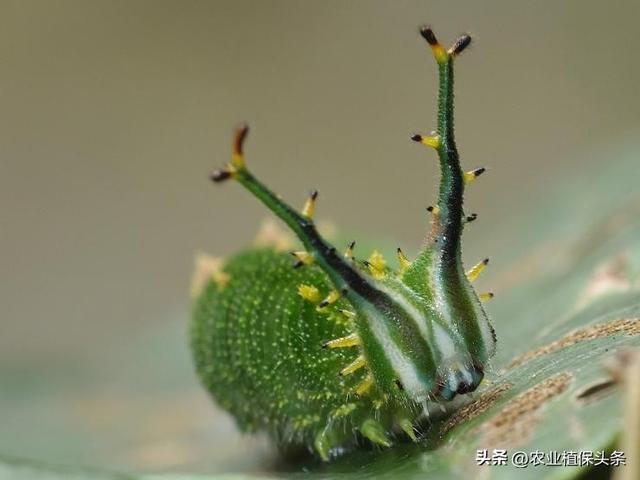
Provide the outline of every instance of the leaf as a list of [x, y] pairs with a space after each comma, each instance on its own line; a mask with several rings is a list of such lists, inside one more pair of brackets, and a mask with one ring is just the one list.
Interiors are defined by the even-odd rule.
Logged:
[[[532, 211], [504, 221], [493, 233], [502, 258], [482, 281], [495, 287], [496, 298], [488, 307], [498, 333], [499, 347], [487, 384], [445, 415], [435, 412], [425, 426], [425, 440], [417, 445], [404, 444], [388, 450], [357, 452], [331, 464], [303, 463], [269, 473], [269, 477], [289, 478], [304, 470], [305, 477], [318, 480], [344, 474], [344, 479], [450, 479], [465, 478], [518, 479], [571, 478], [580, 474], [582, 467], [541, 467], [517, 468], [512, 465], [479, 468], [476, 461], [477, 449], [507, 449], [510, 454], [516, 451], [568, 452], [611, 450], [623, 429], [622, 388], [605, 367], [620, 349], [640, 346], [640, 197], [636, 192], [637, 179], [628, 173], [638, 171], [635, 155], [608, 151], [601, 158], [618, 158], [617, 162], [568, 175], [555, 190], [548, 189]], [[245, 466], [216, 464], [216, 445], [223, 447], [226, 433], [204, 449], [197, 450], [196, 458], [186, 461], [202, 471], [247, 471], [247, 476], [167, 474], [129, 476], [78, 470], [69, 471], [14, 461], [0, 462], [0, 479], [56, 479], [62, 478], [131, 479], [260, 478], [249, 472], [258, 470], [264, 449], [247, 452]], [[143, 347], [139, 337], [122, 359], [135, 374], [150, 376], [169, 392], [193, 386], [194, 377], [184, 374], [189, 365], [172, 366], [169, 361], [185, 357], [184, 337], [175, 325], [145, 336]], [[166, 356], [162, 366], [154, 360]]]

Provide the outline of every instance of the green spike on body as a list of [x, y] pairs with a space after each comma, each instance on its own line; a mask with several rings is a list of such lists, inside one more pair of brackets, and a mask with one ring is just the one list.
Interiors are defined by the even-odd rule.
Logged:
[[438, 130], [431, 136], [414, 135], [411, 139], [436, 149], [442, 170], [437, 205], [431, 208], [431, 225], [423, 249], [412, 262], [398, 249], [399, 272], [391, 270], [377, 250], [363, 263], [354, 259], [354, 242], [343, 255], [317, 232], [313, 219], [318, 192], [312, 191], [300, 213], [285, 203], [248, 170], [242, 149], [249, 130], [244, 125], [236, 130], [231, 162], [211, 176], [215, 183], [234, 179], [276, 214], [299, 238], [305, 250], [293, 252], [295, 270], [285, 254], [263, 251], [250, 252], [232, 259], [225, 268], [229, 279], [223, 289], [214, 283], [199, 297], [192, 326], [192, 343], [199, 374], [218, 401], [235, 415], [241, 427], [253, 424], [270, 432], [282, 443], [294, 442], [310, 444], [324, 461], [335, 451], [355, 444], [344, 432], [357, 432], [378, 445], [390, 446], [389, 434], [398, 427], [416, 442], [414, 427], [426, 401], [443, 402], [476, 389], [483, 377], [485, 366], [495, 347], [494, 333], [471, 282], [487, 263], [472, 268], [467, 277], [461, 259], [462, 224], [476, 218], [463, 212], [464, 187], [485, 170], [462, 171], [454, 138], [453, 113], [454, 60], [472, 41], [468, 35], [461, 36], [448, 51], [441, 47], [429, 26], [420, 31], [433, 51], [439, 70]]
[[409, 418], [403, 417], [398, 420], [398, 425], [413, 442], [417, 442], [418, 440], [414, 428], [412, 421]]
[[388, 437], [384, 427], [377, 421], [372, 419], [367, 419], [362, 425], [360, 429], [362, 435], [373, 443], [380, 446], [389, 447], [393, 444]]
[[331, 438], [329, 433], [328, 428], [325, 428], [318, 433], [317, 433], [314, 439], [314, 446], [315, 450], [323, 461], [329, 461], [332, 449], [335, 445], [334, 446], [335, 441]]

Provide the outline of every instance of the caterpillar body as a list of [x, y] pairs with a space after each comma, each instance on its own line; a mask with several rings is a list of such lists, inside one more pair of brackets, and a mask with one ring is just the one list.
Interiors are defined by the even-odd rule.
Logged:
[[210, 271], [194, 302], [191, 330], [192, 350], [199, 378], [220, 405], [231, 413], [243, 431], [267, 431], [280, 446], [306, 445], [325, 461], [357, 445], [361, 438], [384, 447], [391, 446], [398, 433], [418, 442], [415, 427], [427, 401], [443, 402], [476, 389], [483, 378], [485, 367], [496, 346], [495, 334], [481, 303], [493, 294], [477, 294], [471, 284], [489, 262], [486, 258], [465, 273], [461, 258], [461, 236], [464, 224], [476, 218], [463, 212], [464, 186], [477, 178], [485, 168], [465, 172], [461, 168], [454, 138], [453, 113], [453, 90], [454, 60], [470, 44], [471, 36], [463, 35], [447, 50], [437, 40], [430, 26], [419, 30], [432, 51], [439, 68], [438, 130], [429, 136], [413, 135], [412, 140], [436, 149], [442, 170], [437, 204], [430, 208], [431, 222], [425, 245], [412, 262], [398, 249], [398, 269], [391, 269], [377, 251], [366, 260], [355, 259], [353, 242], [340, 252], [319, 233], [313, 221], [317, 192], [312, 192], [300, 212], [283, 202], [248, 170], [242, 148], [249, 129], [242, 125], [235, 133], [231, 162], [211, 175], [214, 182], [235, 180], [272, 210], [296, 235], [305, 249], [288, 253], [267, 247], [248, 249]]

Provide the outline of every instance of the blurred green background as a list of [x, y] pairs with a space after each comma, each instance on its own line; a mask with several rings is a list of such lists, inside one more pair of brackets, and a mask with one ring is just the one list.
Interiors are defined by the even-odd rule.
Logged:
[[[198, 250], [225, 256], [251, 241], [266, 211], [253, 199], [232, 184], [216, 189], [208, 183], [208, 172], [228, 159], [232, 126], [245, 119], [253, 128], [246, 151], [253, 170], [293, 204], [301, 204], [312, 186], [321, 192], [318, 215], [365, 237], [377, 237], [414, 252], [426, 230], [425, 207], [434, 197], [437, 179], [436, 156], [408, 140], [410, 132], [430, 132], [435, 123], [436, 67], [416, 28], [428, 21], [445, 44], [466, 30], [475, 35], [475, 44], [457, 63], [457, 136], [463, 163], [470, 168], [485, 165], [490, 170], [466, 197], [470, 210], [480, 214], [464, 246], [469, 262], [489, 254], [499, 270], [510, 237], [495, 235], [544, 194], [549, 183], [606, 159], [599, 152], [636, 136], [640, 123], [639, 79], [640, 5], [637, 1], [453, 2], [437, 1], [62, 1], [0, 0], [0, 326], [0, 454], [54, 462], [143, 471], [228, 471], [238, 467], [263, 470], [271, 459], [268, 443], [259, 438], [242, 438], [225, 415], [215, 411], [192, 373], [186, 339], [192, 259]], [[245, 448], [255, 452], [246, 466]]]

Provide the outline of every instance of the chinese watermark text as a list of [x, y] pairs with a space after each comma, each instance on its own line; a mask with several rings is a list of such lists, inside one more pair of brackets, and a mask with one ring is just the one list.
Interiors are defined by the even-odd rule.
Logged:
[[510, 452], [505, 449], [478, 449], [476, 453], [476, 465], [503, 466], [511, 465], [520, 468], [524, 468], [538, 466], [545, 466], [568, 467], [572, 466], [579, 467], [604, 465], [606, 466], [617, 467], [626, 465], [626, 458], [624, 452], [615, 450], [609, 454], [604, 451], [548, 451], [546, 452], [538, 450], [532, 451], [516, 451]]

